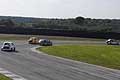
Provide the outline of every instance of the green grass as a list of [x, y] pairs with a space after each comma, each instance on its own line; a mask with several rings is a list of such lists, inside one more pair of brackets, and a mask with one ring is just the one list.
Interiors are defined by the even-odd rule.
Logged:
[[0, 75], [0, 80], [13, 80], [1, 74]]
[[102, 66], [116, 69], [120, 69], [120, 46], [115, 46], [99, 45], [64, 45], [60, 46], [56, 46], [46, 47], [38, 48], [38, 50], [42, 51], [50, 55], [58, 56], [61, 57], [75, 60], [84, 62], [88, 63]]

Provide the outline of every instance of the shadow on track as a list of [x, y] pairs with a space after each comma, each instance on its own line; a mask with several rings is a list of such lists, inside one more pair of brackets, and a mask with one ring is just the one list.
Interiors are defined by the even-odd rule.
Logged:
[[19, 51], [18, 50], [14, 51], [9, 51], [5, 50], [7, 51], [1, 51], [4, 52], [15, 53], [19, 53]]

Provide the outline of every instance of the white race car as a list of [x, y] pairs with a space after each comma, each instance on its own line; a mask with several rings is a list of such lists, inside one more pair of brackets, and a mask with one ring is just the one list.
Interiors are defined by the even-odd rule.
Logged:
[[109, 39], [106, 41], [107, 45], [119, 45], [119, 40], [111, 39]]
[[50, 40], [46, 39], [40, 39], [39, 42], [40, 45], [43, 46], [52, 46], [52, 42]]
[[15, 46], [13, 42], [4, 42], [1, 48], [1, 51], [15, 51]]

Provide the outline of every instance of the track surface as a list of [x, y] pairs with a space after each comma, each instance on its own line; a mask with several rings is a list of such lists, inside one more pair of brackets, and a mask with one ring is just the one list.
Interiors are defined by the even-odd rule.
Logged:
[[[30, 47], [31, 48], [36, 46], [34, 45], [27, 44], [25, 41], [15, 41], [17, 49], [17, 51], [15, 52], [4, 52], [0, 51], [0, 67], [1, 67], [10, 71], [25, 78], [29, 80], [120, 80], [120, 71], [118, 70], [111, 70], [104, 68], [92, 65], [87, 64], [80, 62], [76, 62], [62, 59], [54, 58], [50, 56], [36, 53], [36, 52], [31, 51]], [[73, 43], [74, 44], [82, 43], [84, 42], [79, 42], [63, 41], [65, 42], [58, 41], [54, 41], [54, 44], [69, 44]], [[105, 42], [92, 42], [95, 43], [102, 44]], [[1, 43], [0, 45], [1, 47]]]

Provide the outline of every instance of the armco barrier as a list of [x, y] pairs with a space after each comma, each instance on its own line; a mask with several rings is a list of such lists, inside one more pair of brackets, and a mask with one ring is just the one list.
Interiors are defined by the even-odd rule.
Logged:
[[111, 33], [113, 32], [109, 33], [95, 32], [90, 32], [82, 31], [78, 31], [64, 30], [56, 30], [46, 29], [42, 29], [28, 28], [19, 28], [13, 27], [15, 28], [7, 27], [0, 27], [0, 33], [9, 34], [19, 34], [34, 35], [41, 35], [56, 36], [62, 36], [75, 37], [79, 37], [94, 38], [107, 38], [105, 39], [110, 38], [120, 39], [120, 33]]

